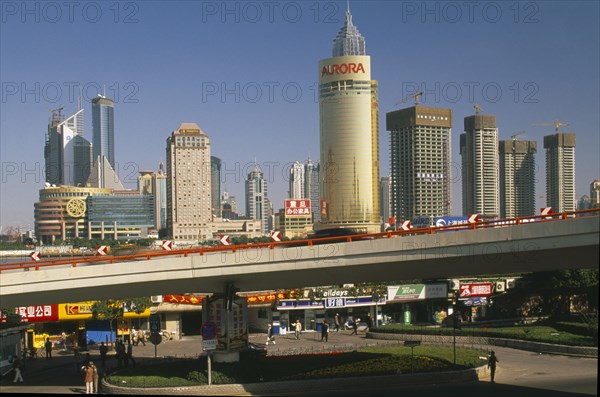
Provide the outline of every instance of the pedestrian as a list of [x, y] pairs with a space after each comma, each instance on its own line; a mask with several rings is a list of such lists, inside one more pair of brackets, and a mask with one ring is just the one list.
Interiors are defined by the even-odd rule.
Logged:
[[495, 373], [496, 369], [496, 365], [499, 361], [494, 351], [491, 351], [490, 355], [488, 359], [488, 368], [490, 371], [491, 378], [491, 382], [494, 383]]
[[49, 338], [46, 338], [46, 340], [44, 344], [46, 355], [46, 359], [52, 359], [52, 343]]
[[63, 331], [61, 335], [62, 346], [62, 350], [65, 351], [67, 350], [67, 334]]
[[91, 365], [93, 370], [93, 392], [94, 394], [98, 394], [98, 390], [99, 376], [98, 370], [96, 366], [95, 366], [92, 361]]
[[334, 317], [334, 323], [336, 332], [338, 332], [340, 328], [340, 318], [339, 313], [336, 313]]
[[99, 348], [100, 357], [101, 357], [102, 368], [105, 368], [106, 366], [106, 358], [108, 350], [107, 344], [106, 346], [104, 342], [101, 342], [101, 344]]
[[138, 344], [138, 338], [136, 329], [133, 327], [132, 326], [131, 333], [131, 338], [133, 345], [137, 346]]
[[118, 367], [121, 367], [126, 359], [125, 355], [126, 355], [124, 343], [120, 340], [118, 340], [116, 344], [116, 355], [117, 357]]
[[274, 335], [274, 331], [273, 327], [271, 323], [268, 324], [267, 335], [267, 340], [266, 345], [270, 344], [269, 343], [269, 342], [273, 342], [273, 344], [276, 344]]
[[85, 373], [84, 381], [85, 381], [86, 390], [86, 394], [93, 394], [94, 371], [92, 365], [94, 364], [90, 361], [84, 369]]
[[321, 329], [321, 341], [323, 341], [327, 342], [328, 340], [329, 326], [326, 320], [327, 319], [323, 319]]
[[352, 327], [353, 331], [352, 331], [351, 335], [357, 335], [358, 326], [358, 322], [361, 320], [357, 318], [358, 319], [353, 319], [352, 323]]
[[132, 345], [130, 341], [128, 341], [127, 350], [125, 361], [125, 366], [128, 366], [129, 361], [131, 361], [134, 366], [136, 365], [132, 355]]
[[143, 346], [146, 346], [144, 338], [144, 333], [142, 332], [144, 331], [132, 329], [134, 330], [131, 332], [135, 331], [135, 339], [136, 343], [135, 344], [136, 346], [140, 344], [138, 343], [142, 343]]
[[14, 383], [20, 382], [23, 383], [23, 378], [21, 372], [21, 361], [17, 356], [13, 361], [12, 365], [15, 375], [13, 382]]
[[365, 332], [370, 330], [372, 327], [373, 323], [372, 318], [369, 311], [369, 313], [367, 313], [366, 325], [367, 327], [365, 331]]
[[299, 340], [301, 331], [302, 329], [302, 324], [301, 324], [299, 319], [297, 319], [294, 325], [295, 327], [295, 336], [296, 340]]

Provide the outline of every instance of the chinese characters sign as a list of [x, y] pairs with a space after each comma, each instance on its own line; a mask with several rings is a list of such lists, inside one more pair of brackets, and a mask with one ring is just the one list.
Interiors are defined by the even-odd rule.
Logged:
[[481, 283], [477, 284], [460, 284], [460, 298], [483, 297], [491, 296], [493, 288], [492, 287], [492, 283]]
[[291, 215], [306, 216], [311, 216], [310, 199], [291, 200], [287, 199], [289, 200], [285, 200], [285, 215], [287, 216]]

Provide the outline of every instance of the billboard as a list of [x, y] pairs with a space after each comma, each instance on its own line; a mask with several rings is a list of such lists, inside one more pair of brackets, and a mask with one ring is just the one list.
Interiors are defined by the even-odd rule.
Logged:
[[460, 292], [459, 299], [466, 299], [476, 297], [484, 297], [491, 296], [493, 291], [493, 283], [482, 283], [466, 284], [460, 283]]
[[311, 203], [310, 199], [285, 199], [285, 216], [311, 216]]

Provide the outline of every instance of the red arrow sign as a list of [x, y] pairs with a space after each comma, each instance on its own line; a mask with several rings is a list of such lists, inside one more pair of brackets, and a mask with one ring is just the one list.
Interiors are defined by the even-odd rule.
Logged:
[[167, 250], [168, 251], [172, 250], [172, 241], [163, 240], [161, 246], [163, 250]]
[[78, 314], [79, 312], [79, 306], [77, 305], [67, 305], [66, 308], [67, 314]]
[[[540, 214], [543, 215], [551, 215], [553, 213], [552, 208], [553, 207], [544, 207], [540, 209]], [[549, 219], [551, 218], [546, 218]]]
[[281, 241], [280, 236], [280, 231], [273, 231], [271, 234], [272, 241], [277, 242]]
[[411, 227], [410, 222], [409, 220], [406, 220], [402, 222], [400, 226], [400, 229], [406, 231], [410, 230]]
[[32, 260], [37, 262], [38, 261], [40, 260], [40, 253], [35, 251], [33, 253], [32, 251], [30, 255], [32, 259]]
[[223, 235], [222, 237], [221, 235], [220, 241], [222, 245], [230, 245], [230, 239], [228, 235]]
[[107, 246], [97, 246], [97, 251], [96, 249], [97, 255], [98, 256], [102, 256], [107, 255]]
[[468, 223], [477, 223], [478, 221], [478, 214], [470, 214], [468, 218]]

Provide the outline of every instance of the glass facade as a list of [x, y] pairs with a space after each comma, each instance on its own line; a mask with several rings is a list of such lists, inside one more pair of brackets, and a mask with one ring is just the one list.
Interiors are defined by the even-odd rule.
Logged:
[[99, 155], [107, 158], [112, 168], [115, 169], [114, 124], [114, 101], [102, 96], [98, 96], [92, 100], [92, 107], [93, 151], [93, 159], [95, 162]]
[[86, 202], [88, 213], [88, 221], [96, 223], [102, 222], [109, 224], [117, 223], [121, 227], [131, 226], [136, 227], [154, 227], [155, 222], [154, 195], [139, 195], [131, 195], [91, 196], [87, 197]]

